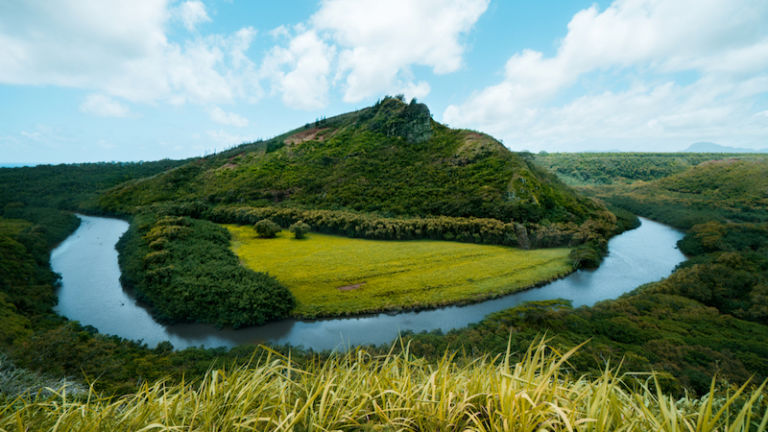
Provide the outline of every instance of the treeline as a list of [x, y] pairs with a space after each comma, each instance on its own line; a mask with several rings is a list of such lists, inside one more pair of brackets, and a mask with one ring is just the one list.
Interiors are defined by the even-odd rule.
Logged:
[[40, 165], [32, 167], [8, 168], [0, 168], [0, 208], [12, 203], [29, 207], [39, 207], [98, 212], [97, 201], [100, 193], [127, 180], [154, 175], [185, 163], [186, 160], [163, 160], [150, 162], [113, 162], [49, 165]]
[[640, 180], [649, 181], [666, 177], [683, 172], [689, 168], [706, 161], [722, 159], [757, 160], [768, 160], [768, 156], [747, 154], [695, 153], [548, 153], [544, 152], [536, 155], [535, 162], [553, 172], [567, 183], [574, 185], [608, 185], [618, 183], [629, 183]]
[[123, 284], [134, 291], [138, 299], [149, 305], [153, 316], [164, 322], [203, 322], [235, 328], [248, 325], [257, 325], [287, 316], [296, 304], [292, 294], [273, 277], [265, 273], [254, 272], [242, 266], [229, 248], [230, 235], [227, 230], [211, 222], [184, 217], [162, 216], [146, 213], [137, 214], [128, 231], [117, 244]]
[[250, 225], [267, 218], [287, 228], [300, 220], [310, 225], [313, 231], [350, 237], [383, 240], [402, 240], [427, 239], [503, 245], [525, 248], [535, 248], [564, 246], [575, 247], [574, 258], [578, 268], [597, 266], [604, 255], [609, 237], [637, 226], [639, 222], [633, 214], [617, 209], [597, 213], [594, 217], [578, 225], [574, 223], [525, 224], [485, 218], [463, 218], [443, 216], [386, 218], [377, 215], [337, 210], [314, 210], [279, 207], [233, 207], [223, 206], [211, 207], [201, 202], [176, 204], [161, 204], [148, 207], [153, 212], [160, 214], [189, 216], [221, 223], [231, 223]]
[[[52, 288], [57, 282], [57, 276], [49, 270], [49, 251], [79, 225], [79, 219], [70, 214], [54, 210], [13, 206], [13, 208], [6, 207], [0, 220], [0, 309], [4, 310], [0, 315], [7, 319], [0, 327], [0, 337], [7, 342], [14, 338], [4, 332], [15, 333], [11, 329], [21, 329], [18, 324], [25, 321], [16, 314], [25, 315], [29, 317], [45, 313], [56, 303], [56, 296]], [[29, 328], [28, 323], [21, 327]]]

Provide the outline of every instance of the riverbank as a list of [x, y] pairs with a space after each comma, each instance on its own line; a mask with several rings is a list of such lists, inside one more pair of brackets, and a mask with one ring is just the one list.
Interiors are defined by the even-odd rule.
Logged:
[[[161, 325], [121, 289], [114, 245], [127, 228], [126, 222], [115, 219], [86, 216], [80, 216], [83, 222], [80, 228], [52, 253], [53, 269], [62, 275], [62, 287], [58, 295], [89, 300], [75, 304], [62, 300], [56, 310], [63, 316], [94, 327], [101, 332], [132, 340], [140, 340], [152, 347], [167, 340], [177, 349], [199, 346], [208, 347], [232, 347], [244, 344], [264, 343], [300, 346], [315, 350], [342, 349], [361, 344], [389, 344], [402, 332], [449, 331], [480, 321], [489, 314], [529, 301], [563, 298], [569, 300], [576, 306], [591, 305], [598, 301], [615, 298], [645, 283], [655, 281], [669, 275], [676, 265], [686, 258], [674, 246], [683, 234], [671, 228], [643, 218], [641, 227], [616, 236], [608, 242], [608, 255], [599, 269], [592, 271], [580, 270], [545, 286], [474, 304], [423, 311], [373, 315], [360, 317], [306, 321], [291, 319], [235, 330], [200, 324]], [[100, 264], [102, 259], [113, 264]]]

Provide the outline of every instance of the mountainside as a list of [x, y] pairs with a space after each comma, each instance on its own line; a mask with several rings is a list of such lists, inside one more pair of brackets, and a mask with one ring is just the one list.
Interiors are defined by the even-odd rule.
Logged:
[[200, 159], [152, 177], [128, 182], [113, 189], [101, 198], [101, 207], [111, 212], [132, 213], [137, 206], [170, 201], [201, 201], [209, 205], [242, 205], [310, 208], [375, 213], [385, 216], [415, 216], [436, 215], [492, 218], [506, 221], [533, 222], [565, 222], [582, 223], [602, 208], [590, 200], [581, 197], [550, 174], [533, 164], [529, 156], [511, 152], [496, 140], [485, 134], [466, 130], [453, 130], [432, 120], [427, 107], [414, 101], [408, 104], [397, 98], [387, 97], [372, 107], [315, 122], [269, 140], [246, 144], [216, 155]]

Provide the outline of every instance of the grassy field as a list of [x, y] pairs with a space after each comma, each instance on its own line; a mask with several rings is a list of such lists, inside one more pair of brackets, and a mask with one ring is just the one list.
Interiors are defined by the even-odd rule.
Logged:
[[541, 282], [557, 278], [573, 270], [566, 248], [553, 249], [523, 250], [507, 247], [440, 241], [374, 241], [311, 233], [303, 240], [294, 240], [286, 230], [274, 239], [259, 239], [251, 226], [225, 225], [233, 236], [233, 250], [247, 267], [257, 271], [266, 271], [288, 287], [297, 299], [296, 315], [304, 317], [330, 316], [443, 305], [492, 297], [521, 290]]

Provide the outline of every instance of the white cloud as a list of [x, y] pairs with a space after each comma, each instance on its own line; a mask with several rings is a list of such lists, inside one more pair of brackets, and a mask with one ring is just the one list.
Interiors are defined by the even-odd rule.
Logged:
[[125, 117], [129, 114], [129, 110], [126, 106], [107, 96], [99, 94], [92, 94], [87, 96], [84, 102], [80, 106], [81, 111], [91, 114], [104, 117]]
[[[281, 94], [285, 104], [296, 108], [313, 109], [325, 106], [329, 89], [336, 84], [342, 88], [344, 102], [355, 102], [385, 93], [403, 93], [410, 97], [424, 97], [430, 92], [430, 86], [426, 81], [415, 82], [410, 68], [417, 65], [430, 67], [436, 75], [455, 71], [461, 66], [464, 47], [460, 40], [472, 27], [488, 6], [488, 0], [393, 0], [386, 2], [375, 0], [328, 0], [322, 2], [319, 10], [305, 23], [294, 27], [288, 46], [275, 46], [262, 64], [262, 74], [271, 79], [273, 90]], [[281, 38], [291, 34], [287, 28], [281, 26], [271, 32], [274, 37]]]
[[283, 102], [290, 107], [302, 109], [313, 109], [320, 108], [326, 105], [329, 86], [328, 78], [331, 68], [331, 63], [335, 55], [335, 49], [320, 39], [315, 31], [309, 30], [302, 32], [291, 39], [287, 48], [277, 46], [272, 49], [264, 60], [261, 70], [263, 75], [270, 78], [273, 83], [273, 89], [281, 94]]
[[221, 130], [209, 130], [206, 134], [209, 139], [206, 143], [215, 145], [214, 147], [206, 150], [208, 151], [221, 150], [244, 143], [253, 141], [253, 138], [247, 135], [233, 134], [229, 132]]
[[199, 23], [210, 22], [211, 20], [206, 11], [205, 6], [201, 1], [197, 0], [183, 2], [179, 7], [179, 15], [182, 22], [186, 29], [190, 31], [194, 31]]
[[281, 25], [269, 31], [269, 35], [274, 38], [277, 39], [290, 36], [290, 32], [288, 28], [284, 25]]
[[[514, 148], [544, 149], [572, 147], [580, 143], [601, 142], [633, 136], [640, 140], [677, 138], [681, 140], [724, 139], [740, 127], [742, 136], [751, 136], [767, 129], [754, 124], [743, 124], [750, 111], [754, 98], [768, 91], [765, 81], [768, 77], [768, 3], [758, 1], [694, 0], [672, 1], [644, 0], [617, 0], [601, 13], [595, 5], [574, 15], [555, 55], [551, 57], [529, 50], [514, 55], [506, 62], [503, 81], [476, 92], [462, 104], [449, 106], [442, 117], [449, 124], [486, 130], [503, 138]], [[585, 90], [579, 98], [568, 100], [564, 92], [579, 84], [581, 79], [598, 80], [600, 88], [615, 89], [597, 94]], [[692, 74], [694, 82], [678, 81], [674, 75], [681, 72]], [[632, 77], [632, 83], [622, 85], [615, 76]]]
[[217, 106], [212, 108], [209, 112], [209, 114], [212, 120], [218, 123], [238, 127], [246, 127], [249, 123], [247, 119], [237, 114], [224, 111], [219, 107]]
[[344, 101], [355, 102], [383, 92], [402, 90], [414, 87], [408, 76], [408, 68], [413, 65], [430, 66], [437, 75], [452, 72], [461, 66], [464, 48], [460, 41], [460, 36], [469, 31], [488, 6], [488, 0], [423, 0], [416, 2], [408, 0], [394, 0], [383, 2], [376, 0], [330, 0], [324, 2], [322, 7], [310, 20], [313, 27], [330, 35], [331, 40], [340, 47], [337, 78], [344, 81]]
[[[164, 0], [137, 0], [129, 2], [114, 0], [64, 0], [57, 2], [32, 0], [23, 2], [0, 2], [0, 46], [4, 47], [0, 60], [0, 84], [53, 85], [81, 88], [135, 102], [161, 102], [182, 103], [190, 101], [203, 104], [229, 102], [237, 98], [257, 99], [261, 93], [255, 66], [246, 55], [256, 31], [246, 27], [230, 35], [210, 35], [176, 43], [168, 40], [165, 31], [174, 9]], [[188, 23], [202, 21], [199, 15]]]

